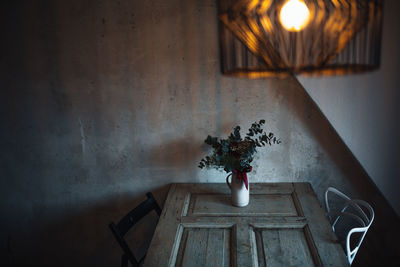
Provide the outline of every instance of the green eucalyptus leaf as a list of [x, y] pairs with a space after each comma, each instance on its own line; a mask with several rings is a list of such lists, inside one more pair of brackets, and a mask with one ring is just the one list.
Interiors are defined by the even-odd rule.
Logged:
[[233, 132], [229, 135], [227, 139], [220, 139], [208, 135], [204, 142], [213, 147], [213, 153], [200, 160], [198, 167], [203, 169], [204, 168], [214, 167], [218, 169], [221, 168], [227, 172], [231, 172], [236, 169], [242, 171], [249, 167], [255, 153], [257, 153], [257, 147], [262, 147], [266, 145], [278, 144], [282, 143], [279, 139], [275, 137], [273, 133], [269, 133], [268, 135], [263, 131], [262, 126], [265, 122], [265, 120], [261, 120], [252, 124], [243, 140], [240, 134], [241, 127], [237, 126], [233, 128]]

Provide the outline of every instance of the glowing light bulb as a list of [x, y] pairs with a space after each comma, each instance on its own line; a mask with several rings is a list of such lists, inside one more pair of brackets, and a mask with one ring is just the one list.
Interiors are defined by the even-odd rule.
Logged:
[[304, 2], [300, 0], [288, 0], [283, 6], [280, 12], [280, 21], [282, 25], [286, 30], [291, 31], [300, 31], [306, 27], [309, 21], [310, 14], [309, 10]]

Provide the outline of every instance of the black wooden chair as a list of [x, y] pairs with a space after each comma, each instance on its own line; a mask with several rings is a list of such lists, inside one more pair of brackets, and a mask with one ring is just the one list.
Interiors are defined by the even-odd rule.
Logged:
[[121, 266], [124, 267], [128, 266], [128, 261], [130, 261], [133, 266], [136, 267], [143, 262], [145, 256], [139, 260], [136, 259], [124, 238], [127, 232], [141, 219], [153, 210], [155, 210], [159, 217], [161, 214], [161, 209], [154, 198], [151, 192], [146, 193], [147, 199], [131, 211], [125, 216], [115, 225], [112, 221], [109, 226], [116, 239], [124, 252], [122, 256], [121, 262]]

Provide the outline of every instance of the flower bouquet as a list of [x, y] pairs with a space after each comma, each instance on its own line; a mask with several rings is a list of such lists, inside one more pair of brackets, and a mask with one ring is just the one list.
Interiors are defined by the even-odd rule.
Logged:
[[[201, 160], [198, 167], [201, 168], [208, 168], [213, 167], [217, 169], [222, 169], [234, 176], [237, 179], [242, 180], [246, 189], [248, 190], [248, 184], [247, 173], [252, 170], [252, 166], [250, 165], [253, 160], [254, 155], [259, 147], [263, 147], [267, 145], [278, 144], [282, 142], [272, 133], [265, 133], [261, 127], [265, 124], [265, 120], [260, 120], [258, 123], [256, 122], [252, 124], [244, 138], [241, 137], [240, 132], [240, 126], [236, 126], [227, 139], [220, 139], [208, 135], [205, 141], [206, 144], [212, 146], [213, 150], [212, 154], [207, 156]], [[230, 186], [229, 181], [228, 184]]]

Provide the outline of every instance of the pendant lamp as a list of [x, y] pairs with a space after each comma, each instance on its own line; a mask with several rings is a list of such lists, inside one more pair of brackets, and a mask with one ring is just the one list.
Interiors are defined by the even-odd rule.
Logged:
[[282, 76], [290, 74], [331, 75], [358, 73], [373, 70], [379, 68], [380, 60], [382, 13], [383, 0], [219, 0], [219, 18], [222, 23], [220, 27], [221, 67], [224, 74], [249, 77], [253, 78], [275, 76]]

